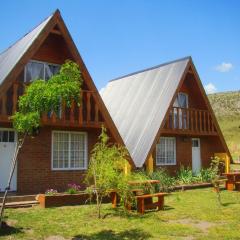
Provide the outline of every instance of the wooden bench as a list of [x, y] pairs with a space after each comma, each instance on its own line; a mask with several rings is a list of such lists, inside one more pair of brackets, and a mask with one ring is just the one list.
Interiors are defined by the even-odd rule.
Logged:
[[[137, 203], [137, 211], [142, 214], [146, 213], [145, 212], [145, 210], [152, 209], [162, 210], [164, 205], [164, 196], [169, 195], [166, 193], [156, 193], [152, 194], [148, 194], [137, 196], [136, 195]], [[158, 200], [157, 202], [153, 202], [153, 198], [156, 197], [158, 198]]]
[[238, 181], [236, 182], [235, 183], [235, 190], [240, 191], [240, 182]]

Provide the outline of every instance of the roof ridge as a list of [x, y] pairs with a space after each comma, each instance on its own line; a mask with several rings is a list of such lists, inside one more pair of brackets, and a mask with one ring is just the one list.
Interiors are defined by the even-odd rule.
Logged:
[[8, 47], [4, 50], [1, 52], [0, 53], [0, 57], [6, 52], [9, 50], [20, 41], [25, 37], [32, 32], [43, 23], [48, 19], [54, 15], [55, 13], [59, 11], [58, 8], [57, 10], [52, 13], [52, 14], [45, 18], [38, 24], [34, 27], [21, 37], [18, 39]]
[[152, 67], [147, 68], [137, 71], [124, 75], [121, 76], [108, 81], [109, 82], [111, 82], [122, 79], [123, 78], [138, 74], [144, 72], [151, 70], [156, 69], [160, 67], [174, 63], [188, 59], [192, 59], [192, 57], [191, 56], [188, 56], [174, 60], [170, 61], [160, 64], [156, 65]]

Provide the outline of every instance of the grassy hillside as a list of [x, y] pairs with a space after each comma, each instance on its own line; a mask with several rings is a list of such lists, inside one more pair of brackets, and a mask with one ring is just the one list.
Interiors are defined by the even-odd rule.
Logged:
[[214, 111], [217, 117], [220, 126], [223, 132], [225, 138], [230, 150], [234, 160], [235, 160], [239, 159], [240, 153], [240, 91], [237, 91], [233, 92], [225, 92], [221, 93], [211, 94], [208, 96]]

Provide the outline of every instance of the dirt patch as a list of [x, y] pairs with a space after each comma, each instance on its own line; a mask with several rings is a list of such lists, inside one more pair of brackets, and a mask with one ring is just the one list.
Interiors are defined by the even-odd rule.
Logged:
[[45, 240], [66, 240], [64, 237], [60, 236], [50, 236], [44, 239]]
[[13, 219], [9, 220], [6, 220], [6, 224], [9, 226], [15, 226], [16, 225], [18, 221], [16, 220], [11, 220]]
[[[208, 234], [209, 228], [210, 228], [216, 225], [216, 224], [211, 222], [203, 221], [196, 220], [196, 221], [192, 219], [187, 218], [185, 219], [171, 220], [168, 222], [173, 223], [177, 223], [187, 225], [189, 225], [193, 227], [197, 228], [203, 232], [204, 234]], [[192, 238], [190, 237], [190, 239], [194, 239]], [[186, 239], [188, 240], [187, 237]]]

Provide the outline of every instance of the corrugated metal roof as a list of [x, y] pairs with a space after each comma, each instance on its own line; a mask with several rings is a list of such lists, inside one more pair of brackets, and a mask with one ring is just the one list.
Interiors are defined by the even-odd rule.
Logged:
[[29, 48], [32, 44], [34, 40], [38, 37], [41, 32], [52, 17], [54, 15], [51, 15], [35, 28], [30, 32], [23, 37], [10, 47], [0, 54], [0, 85], [12, 70], [24, 54]]
[[157, 133], [163, 120], [186, 67], [191, 58], [187, 57], [182, 59], [181, 59], [141, 71], [110, 81], [105, 88], [101, 91], [101, 95], [106, 106], [134, 162], [136, 167], [142, 167], [150, 150]]

